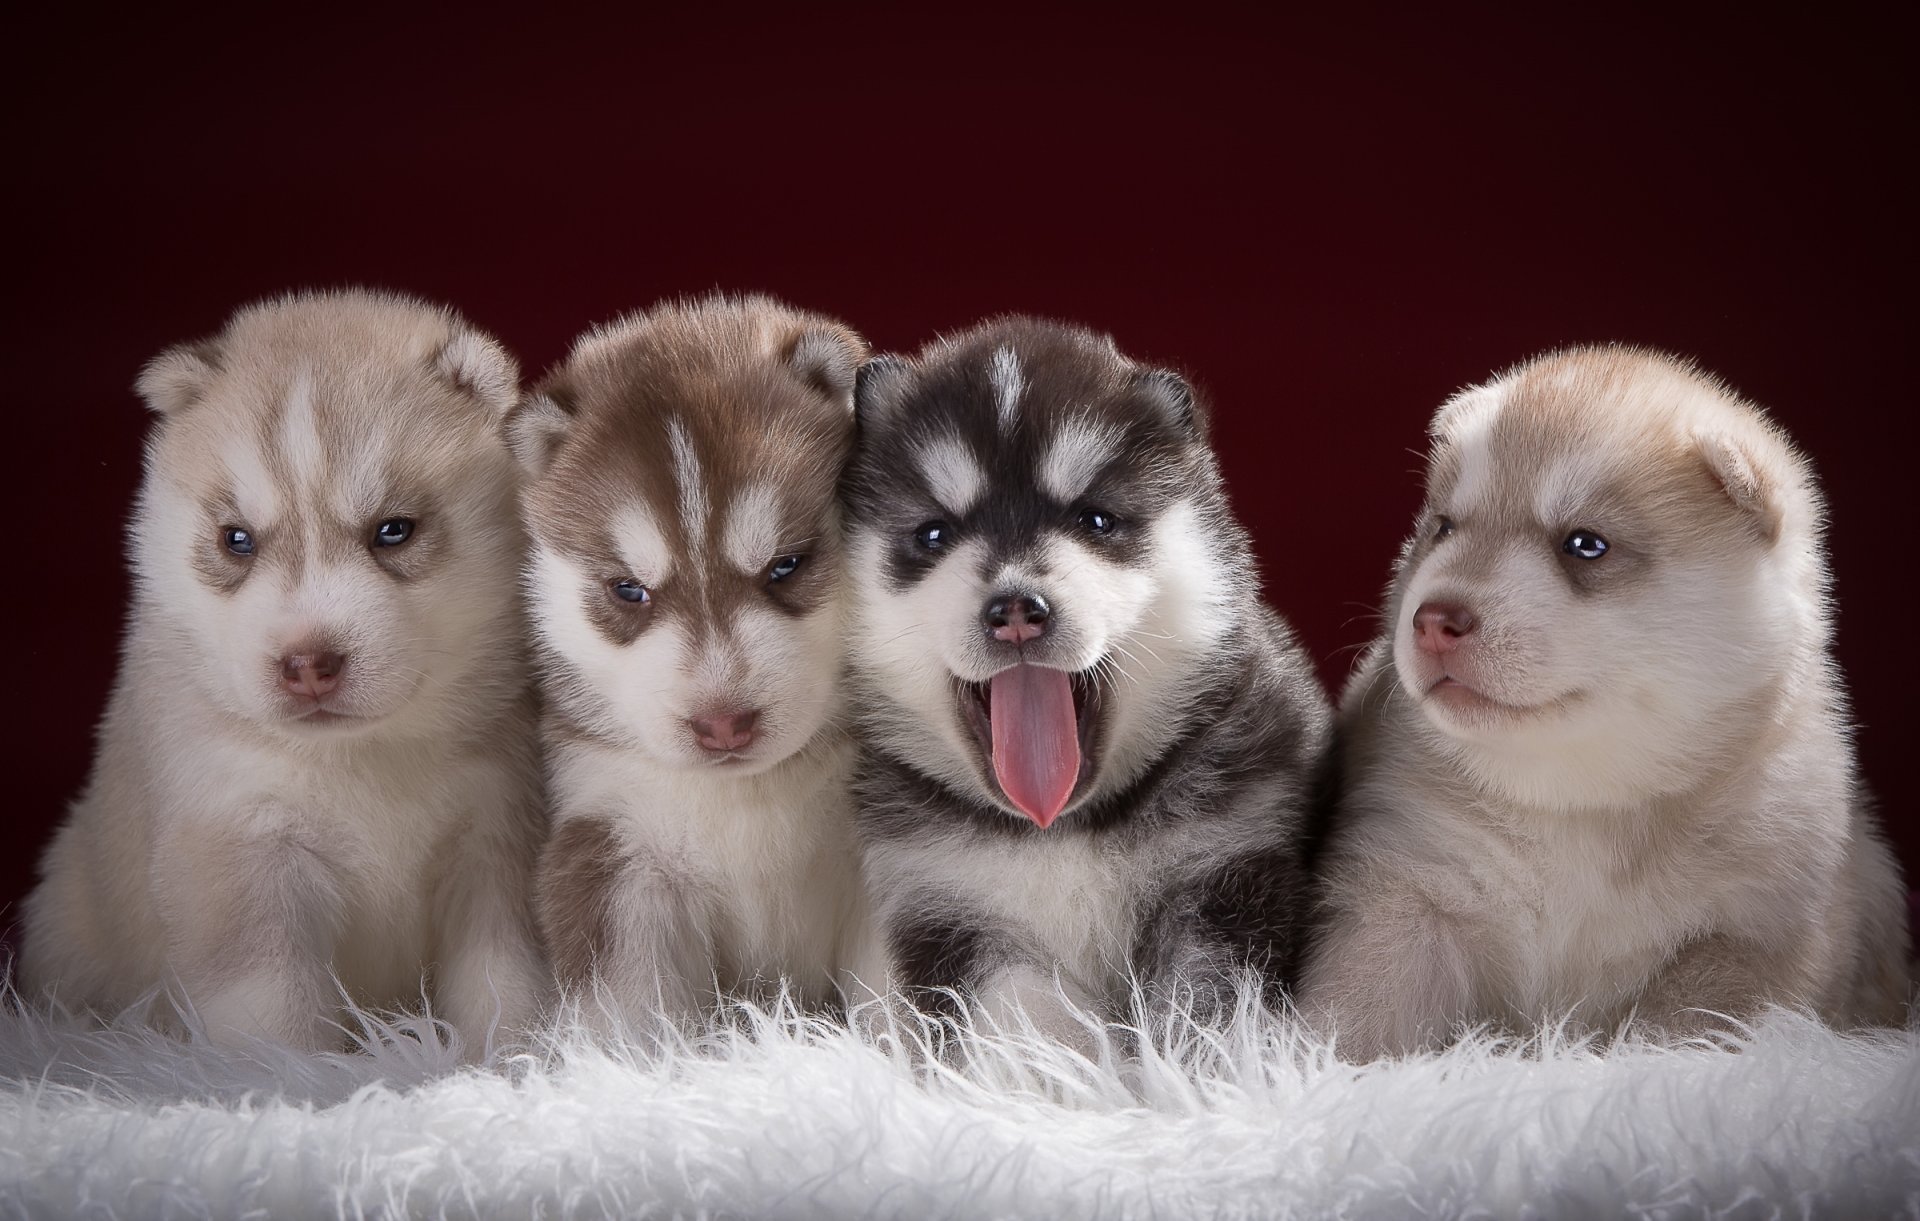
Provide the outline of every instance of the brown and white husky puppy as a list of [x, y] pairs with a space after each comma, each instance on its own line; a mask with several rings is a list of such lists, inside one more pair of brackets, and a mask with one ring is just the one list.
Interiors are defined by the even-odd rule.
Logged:
[[1179, 374], [1129, 361], [1105, 335], [1034, 319], [1004, 318], [930, 345], [912, 359], [880, 357], [861, 374], [861, 447], [846, 482], [859, 630], [850, 631], [862, 741], [859, 823], [879, 934], [857, 969], [863, 984], [931, 1001], [959, 992], [999, 1019], [1030, 1019], [1049, 1034], [1078, 1043], [1083, 1032], [1062, 1001], [1085, 1013], [1127, 1017], [1134, 986], [1211, 1011], [1247, 970], [1260, 972], [1275, 999], [1292, 967], [1309, 900], [1303, 850], [1309, 784], [1327, 737], [1329, 709], [1310, 664], [1285, 623], [1262, 604], [1248, 537], [1231, 514], [1202, 409]]
[[762, 297], [711, 297], [630, 316], [580, 338], [564, 365], [536, 388], [515, 420], [516, 447], [536, 475], [526, 498], [533, 548], [528, 581], [544, 668], [553, 832], [539, 866], [537, 908], [562, 987], [588, 1001], [589, 1018], [692, 1018], [724, 994], [790, 981], [803, 1001], [832, 1000], [844, 942], [863, 909], [846, 786], [853, 748], [841, 724], [842, 550], [835, 486], [853, 441], [852, 385], [866, 345], [843, 324]]
[[341, 292], [290, 296], [243, 309], [212, 339], [167, 350], [144, 370], [138, 388], [157, 415], [131, 532], [135, 593], [119, 672], [90, 782], [44, 858], [41, 884], [27, 902], [23, 985], [68, 1004], [112, 1012], [159, 986], [197, 1013], [214, 1039], [265, 1035], [311, 1049], [339, 1044], [340, 985], [361, 1005], [386, 1008], [418, 1001], [429, 968], [432, 1003], [477, 1054], [494, 1024], [525, 1026], [547, 992], [528, 900], [540, 815], [534, 713], [516, 581], [524, 550], [516, 499], [520, 478], [502, 429], [517, 396], [517, 367], [500, 347], [447, 310], [384, 294]]
[[1303, 1006], [1335, 1025], [1342, 1048], [1359, 1056], [1405, 1051], [1478, 1021], [1520, 1027], [1571, 1013], [1576, 1024], [1607, 1031], [1630, 1017], [1675, 1036], [1776, 1003], [1811, 1006], [1838, 1023], [1897, 1021], [1905, 996], [1905, 933], [1897, 870], [1875, 827], [1854, 765], [1843, 686], [1833, 663], [1822, 501], [1809, 464], [1761, 411], [1685, 362], [1634, 348], [1581, 348], [1549, 354], [1449, 400], [1434, 417], [1425, 509], [1399, 560], [1381, 635], [1349, 684], [1340, 713], [1342, 793], [1326, 865], [1330, 921], [1304, 983]]

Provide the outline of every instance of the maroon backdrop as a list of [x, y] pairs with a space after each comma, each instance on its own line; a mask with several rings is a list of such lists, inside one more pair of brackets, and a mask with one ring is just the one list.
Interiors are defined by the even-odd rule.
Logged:
[[540, 371], [584, 325], [672, 293], [760, 288], [847, 318], [883, 348], [903, 348], [996, 311], [1041, 311], [1112, 330], [1126, 351], [1186, 368], [1211, 396], [1235, 501], [1257, 538], [1271, 599], [1299, 626], [1331, 684], [1342, 678], [1417, 501], [1416, 457], [1427, 413], [1448, 391], [1545, 347], [1583, 339], [1636, 341], [1691, 353], [1777, 413], [1815, 457], [1831, 491], [1843, 658], [1856, 695], [1864, 756], [1912, 875], [1918, 872], [1910, 664], [1889, 662], [1911, 643], [1913, 387], [1914, 100], [1904, 35], [1859, 16], [1757, 26], [1742, 12], [1713, 24], [1555, 16], [1553, 27], [1394, 22], [1344, 28], [1267, 15], [1146, 20], [980, 8], [921, 17], [824, 11], [684, 21], [363, 16], [256, 5], [225, 18], [34, 17], [9, 38], [7, 316], [11, 812], [0, 846], [0, 906], [24, 894], [41, 845], [84, 774], [126, 601], [123, 529], [146, 419], [128, 388], [142, 360], [167, 343], [211, 332], [234, 305], [293, 286], [375, 283], [455, 303]]

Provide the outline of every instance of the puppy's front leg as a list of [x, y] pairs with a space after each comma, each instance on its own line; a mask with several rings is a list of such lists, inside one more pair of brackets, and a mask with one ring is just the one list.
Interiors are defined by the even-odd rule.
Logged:
[[850, 1010], [886, 997], [894, 987], [893, 970], [883, 930], [876, 916], [870, 897], [862, 890], [849, 898], [843, 913], [843, 920], [836, 946], [835, 981], [843, 1004]]
[[1001, 1030], [1018, 1032], [1030, 1024], [1034, 1031], [1091, 1059], [1098, 1056], [1098, 1034], [1087, 1022], [1101, 1022], [1099, 1003], [1093, 996], [1053, 966], [1036, 958], [1022, 957], [990, 971], [973, 989], [978, 1010]]
[[1147, 993], [1157, 1022], [1184, 1010], [1200, 1023], [1215, 1026], [1232, 1012], [1241, 980], [1249, 975], [1258, 981], [1262, 1001], [1271, 1009], [1281, 1005], [1295, 967], [1301, 933], [1298, 916], [1311, 904], [1311, 884], [1291, 844], [1261, 849], [1199, 870], [1167, 887], [1142, 922], [1133, 954], [1134, 972]]
[[1036, 1032], [1091, 1056], [1096, 1048], [1093, 1034], [1076, 1013], [1099, 1014], [1096, 1000], [1030, 946], [1019, 932], [983, 911], [944, 895], [910, 892], [887, 903], [880, 924], [884, 931], [885, 962], [898, 998], [931, 1013], [950, 1016], [955, 995], [991, 1025], [1014, 1033], [1031, 1026]]
[[1733, 1029], [1731, 1024], [1750, 1020], [1768, 999], [1786, 1003], [1812, 1004], [1816, 998], [1804, 955], [1764, 948], [1717, 932], [1688, 943], [1654, 975], [1635, 1006], [1635, 1020], [1660, 1039], [1675, 1041]]
[[511, 1039], [529, 1032], [550, 999], [552, 979], [539, 948], [533, 924], [531, 863], [536, 850], [534, 820], [522, 809], [486, 809], [448, 845], [434, 899], [437, 945], [434, 991], [435, 1008], [460, 1032], [468, 1059], [484, 1059], [495, 1034]]
[[678, 1025], [705, 1013], [714, 997], [716, 947], [711, 912], [692, 881], [667, 868], [646, 850], [628, 847], [611, 822], [596, 816], [564, 819], [544, 849], [538, 871], [535, 904], [560, 989], [581, 1001], [584, 1019], [605, 1030], [623, 1022], [641, 1026], [660, 1021]]
[[345, 902], [335, 870], [287, 820], [270, 811], [234, 819], [195, 819], [164, 827], [155, 845], [152, 880], [163, 923], [170, 967], [189, 1006], [216, 1044], [268, 1037], [305, 1050], [322, 1050], [342, 1041], [332, 1021], [341, 1001], [330, 971], [336, 944], [345, 924]]
[[1298, 992], [1301, 1014], [1323, 1034], [1336, 1034], [1341, 1056], [1359, 1062], [1434, 1046], [1448, 1038], [1459, 1023], [1471, 1017], [1472, 977], [1457, 931], [1421, 894], [1393, 887], [1366, 895], [1363, 904], [1336, 914], [1313, 949]]

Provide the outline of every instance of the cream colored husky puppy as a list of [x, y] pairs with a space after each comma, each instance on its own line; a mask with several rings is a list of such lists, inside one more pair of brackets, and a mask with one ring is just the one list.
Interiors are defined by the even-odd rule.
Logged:
[[512, 358], [449, 311], [393, 296], [347, 292], [291, 296], [240, 310], [217, 337], [161, 353], [137, 385], [157, 417], [132, 525], [135, 595], [119, 673], [90, 782], [43, 859], [41, 884], [26, 903], [25, 990], [110, 1014], [159, 986], [199, 1016], [214, 1039], [264, 1035], [310, 1049], [339, 1045], [340, 986], [366, 1007], [417, 1006], [427, 971], [433, 1005], [477, 1053], [493, 1028], [524, 1024], [542, 1005], [545, 974], [529, 914], [529, 871], [538, 840], [538, 765], [516, 582], [523, 546], [516, 508], [518, 473], [501, 433], [518, 381]]
[[1764, 414], [1688, 364], [1644, 350], [1591, 348], [1553, 353], [1453, 398], [1434, 417], [1426, 508], [1400, 559], [1380, 637], [1345, 692], [1340, 719], [1342, 794], [1325, 866], [1330, 916], [1301, 990], [1304, 1009], [1336, 1026], [1342, 1050], [1360, 1057], [1411, 1049], [1483, 1020], [1517, 1028], [1571, 1014], [1577, 1026], [1608, 1031], [1630, 1017], [1672, 1037], [1774, 1002], [1813, 1007], [1836, 1023], [1897, 1021], [1906, 993], [1901, 887], [1856, 775], [1840, 678], [1832, 661], [1821, 499], [1808, 464]]
[[759, 992], [785, 979], [804, 1002], [832, 1002], [846, 948], [864, 912], [848, 789], [852, 750], [841, 712], [843, 552], [835, 487], [854, 440], [853, 381], [866, 345], [842, 324], [758, 296], [662, 305], [583, 336], [564, 365], [535, 390], [512, 426], [517, 450], [537, 474], [526, 495], [533, 550], [528, 581], [543, 664], [554, 828], [539, 865], [538, 914], [562, 986], [585, 1002], [588, 1019], [695, 1019], [723, 993]]

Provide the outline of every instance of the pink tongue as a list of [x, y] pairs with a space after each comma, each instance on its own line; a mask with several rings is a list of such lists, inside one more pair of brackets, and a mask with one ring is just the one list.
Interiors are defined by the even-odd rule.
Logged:
[[1078, 777], [1080, 765], [1076, 718], [1069, 676], [1062, 670], [1018, 664], [992, 677], [990, 688], [990, 717], [994, 768], [1001, 788], [1011, 802], [1043, 829], [1048, 827], [1069, 800]]

